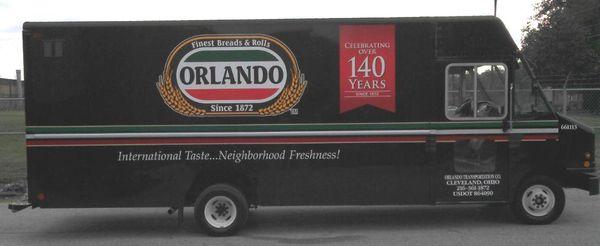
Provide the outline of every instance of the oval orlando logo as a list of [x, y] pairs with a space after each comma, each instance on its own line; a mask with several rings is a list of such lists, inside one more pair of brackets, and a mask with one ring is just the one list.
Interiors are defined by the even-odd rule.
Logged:
[[276, 38], [265, 35], [199, 35], [187, 39], [178, 44], [170, 53], [157, 83], [157, 87], [164, 101], [171, 109], [180, 114], [191, 117], [212, 116], [272, 116], [279, 115], [288, 111], [297, 104], [302, 96], [307, 84], [300, 72], [295, 56], [288, 47]]

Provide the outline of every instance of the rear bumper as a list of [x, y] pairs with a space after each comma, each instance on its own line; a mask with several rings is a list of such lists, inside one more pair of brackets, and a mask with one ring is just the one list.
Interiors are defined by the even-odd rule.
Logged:
[[600, 194], [600, 168], [569, 168], [571, 169], [567, 169], [570, 173], [575, 174], [578, 178], [579, 179], [586, 179], [585, 186], [587, 187], [581, 187], [587, 190], [588, 190], [590, 195], [596, 195]]

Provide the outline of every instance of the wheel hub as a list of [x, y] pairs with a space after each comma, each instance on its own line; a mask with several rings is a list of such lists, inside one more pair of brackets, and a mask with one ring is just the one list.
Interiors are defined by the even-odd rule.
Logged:
[[215, 196], [208, 201], [205, 205], [204, 212], [205, 219], [208, 224], [216, 228], [224, 228], [229, 226], [233, 224], [236, 218], [237, 214], [237, 209], [234, 202], [229, 198], [225, 196]]
[[550, 213], [554, 209], [555, 201], [555, 197], [553, 191], [548, 187], [544, 185], [534, 185], [526, 189], [524, 193], [523, 192], [522, 203], [523, 207], [527, 213], [533, 216], [539, 217], [544, 216]]
[[220, 217], [224, 216], [228, 214], [228, 210], [229, 208], [227, 204], [223, 203], [218, 203], [215, 207], [215, 211]]

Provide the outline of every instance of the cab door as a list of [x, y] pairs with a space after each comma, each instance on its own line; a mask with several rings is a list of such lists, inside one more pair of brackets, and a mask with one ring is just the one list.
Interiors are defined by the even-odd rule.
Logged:
[[453, 63], [446, 66], [445, 73], [445, 115], [448, 121], [433, 124], [436, 129], [435, 134], [437, 167], [432, 182], [434, 202], [440, 203], [501, 202], [507, 200], [507, 187], [509, 134], [502, 129], [502, 123], [508, 116], [508, 79], [507, 66], [502, 63]]
[[507, 200], [507, 173], [508, 142], [503, 140], [499, 141], [493, 138], [489, 138], [481, 136], [473, 136], [464, 139], [443, 141], [437, 144], [438, 152], [439, 167], [436, 175], [434, 179], [435, 194], [435, 203], [493, 202], [501, 202]]

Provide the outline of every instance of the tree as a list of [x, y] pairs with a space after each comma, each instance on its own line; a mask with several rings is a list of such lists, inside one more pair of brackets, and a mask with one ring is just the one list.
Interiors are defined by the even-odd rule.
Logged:
[[536, 5], [536, 13], [523, 31], [524, 35], [522, 42], [522, 47], [525, 57], [532, 62], [538, 74], [551, 75], [559, 74], [564, 75], [571, 73], [600, 73], [600, 1], [596, 0], [543, 0]]

